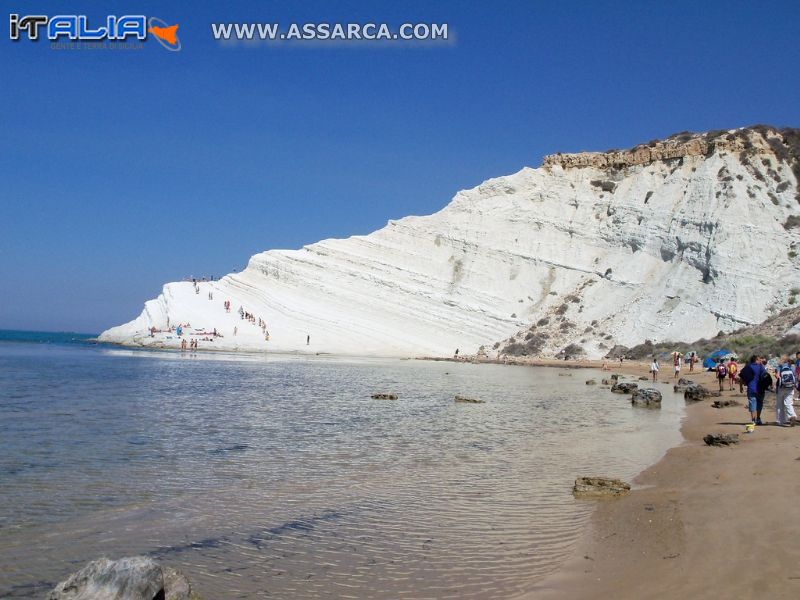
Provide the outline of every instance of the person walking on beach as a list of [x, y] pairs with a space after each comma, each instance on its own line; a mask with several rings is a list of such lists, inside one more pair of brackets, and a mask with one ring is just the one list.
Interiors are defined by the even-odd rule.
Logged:
[[[747, 365], [742, 371], [740, 375], [744, 380], [747, 387], [748, 407], [751, 417], [752, 422], [758, 425], [761, 424], [758, 407], [758, 385], [766, 371], [756, 355], [752, 355]], [[721, 360], [718, 366], [718, 375], [720, 366], [724, 369], [727, 375], [727, 370]], [[722, 386], [723, 376], [720, 380], [720, 391], [723, 390]]]
[[695, 352], [691, 352], [690, 357], [689, 355], [690, 372], [694, 372], [694, 365], [696, 361], [696, 356]]
[[797, 418], [793, 406], [794, 395], [798, 385], [798, 381], [795, 372], [794, 365], [790, 361], [788, 355], [781, 357], [781, 363], [777, 370], [776, 381], [776, 419], [779, 426], [789, 425], [793, 427], [797, 423]]
[[768, 362], [765, 356], [759, 356], [759, 361], [763, 368], [763, 372], [758, 382], [757, 389], [757, 419], [756, 424], [761, 424], [761, 416], [764, 404], [766, 392], [773, 389], [773, 380], [768, 367]]
[[724, 388], [724, 382], [727, 376], [727, 368], [722, 358], [717, 359], [716, 373], [719, 385], [719, 391], [722, 392]]
[[652, 376], [652, 380], [654, 383], [657, 381], [657, 377], [659, 370], [659, 366], [658, 362], [657, 357], [653, 356], [653, 359], [650, 367], [650, 371]]
[[682, 358], [680, 354], [676, 352], [673, 357], [674, 374], [674, 378], [678, 378], [679, 374], [680, 374]]
[[727, 366], [729, 382], [729, 390], [734, 390], [734, 385], [735, 381], [738, 371], [738, 365], [735, 358], [731, 357], [729, 361]]

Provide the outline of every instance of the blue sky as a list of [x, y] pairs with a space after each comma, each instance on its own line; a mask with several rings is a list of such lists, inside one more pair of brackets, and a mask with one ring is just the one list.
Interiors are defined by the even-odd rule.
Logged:
[[[797, 42], [800, 3], [794, 2], [324, 2], [25, 2], [6, 4], [0, 18], [0, 178], [0, 328], [99, 331], [137, 316], [144, 301], [157, 295], [163, 283], [190, 275], [221, 274], [243, 268], [250, 254], [272, 248], [296, 248], [320, 239], [367, 233], [404, 214], [428, 214], [442, 208], [457, 191], [538, 163], [545, 153], [629, 146], [678, 131], [724, 128], [760, 123], [800, 127], [800, 46]], [[55, 51], [46, 43], [8, 40], [8, 12], [27, 14], [83, 13], [99, 21], [109, 14], [148, 14], [178, 24], [183, 51], [170, 54], [150, 39], [140, 51]], [[442, 44], [222, 45], [211, 38], [211, 21], [317, 22], [446, 22], [455, 40]]]

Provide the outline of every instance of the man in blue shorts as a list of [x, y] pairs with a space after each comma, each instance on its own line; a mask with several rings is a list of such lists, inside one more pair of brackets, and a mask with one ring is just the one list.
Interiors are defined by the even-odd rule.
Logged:
[[766, 373], [764, 366], [759, 361], [757, 356], [754, 355], [749, 358], [748, 364], [740, 373], [740, 379], [747, 385], [748, 409], [751, 414], [752, 423], [757, 424], [758, 420], [758, 384], [761, 379]]

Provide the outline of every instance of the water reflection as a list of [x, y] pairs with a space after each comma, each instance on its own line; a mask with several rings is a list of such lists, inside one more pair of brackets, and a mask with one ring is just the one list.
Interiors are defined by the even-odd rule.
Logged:
[[[589, 372], [571, 372], [562, 378], [557, 370], [427, 362], [249, 356], [202, 356], [95, 349], [11, 349], [0, 346], [0, 386], [10, 392], [0, 402], [0, 596], [31, 597], [91, 558], [146, 553], [184, 570], [208, 598], [439, 598], [508, 597], [525, 591], [567, 554], [591, 506], [574, 501], [568, 491], [576, 474], [606, 473], [629, 478], [676, 441], [682, 403], [667, 393], [662, 411], [633, 410], [626, 398], [583, 384]], [[454, 404], [456, 393], [485, 400], [481, 405]], [[399, 400], [371, 400], [375, 391], [395, 391]]]

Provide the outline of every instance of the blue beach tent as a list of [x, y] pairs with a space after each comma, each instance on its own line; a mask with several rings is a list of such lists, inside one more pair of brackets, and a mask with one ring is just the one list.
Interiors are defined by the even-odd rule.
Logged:
[[722, 358], [726, 358], [730, 356], [735, 356], [735, 353], [725, 349], [719, 349], [708, 356], [703, 362], [703, 368], [713, 370], [716, 366], [717, 359]]

